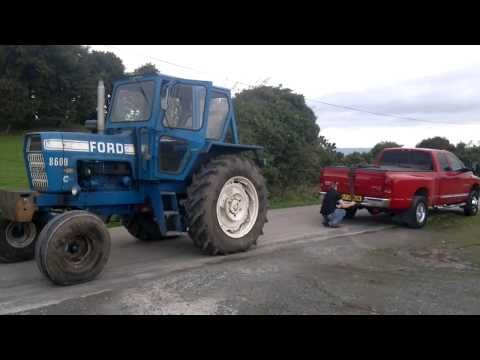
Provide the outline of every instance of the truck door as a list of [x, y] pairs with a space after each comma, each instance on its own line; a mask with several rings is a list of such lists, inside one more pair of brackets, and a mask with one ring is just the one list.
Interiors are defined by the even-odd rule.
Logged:
[[204, 144], [204, 137], [201, 131], [204, 120], [204, 113], [207, 90], [208, 83], [203, 84], [198, 82], [180, 81], [175, 81], [174, 83], [162, 88], [161, 97], [162, 108], [164, 109], [164, 114], [161, 129], [157, 133], [155, 140], [157, 147], [155, 162], [156, 171], [156, 175], [163, 178], [182, 179], [185, 177], [186, 170], [195, 159], [199, 150]]
[[442, 172], [440, 176], [440, 194], [441, 202], [445, 204], [455, 204], [464, 201], [468, 196], [469, 190], [468, 188], [469, 184], [466, 179], [469, 175], [461, 171], [464, 167], [463, 163], [455, 156], [450, 153], [439, 153], [438, 157]]

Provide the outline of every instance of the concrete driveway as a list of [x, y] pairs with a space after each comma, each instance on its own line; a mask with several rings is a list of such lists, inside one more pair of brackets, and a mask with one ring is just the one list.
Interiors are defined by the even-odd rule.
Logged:
[[216, 257], [205, 256], [194, 247], [187, 236], [159, 242], [144, 243], [133, 238], [122, 228], [112, 229], [112, 251], [110, 260], [103, 274], [94, 282], [68, 287], [59, 287], [52, 284], [40, 274], [34, 261], [12, 264], [0, 264], [0, 314], [17, 312], [40, 308], [64, 302], [70, 299], [86, 298], [98, 294], [139, 285], [150, 280], [161, 280], [169, 274], [181, 271], [201, 272], [215, 264], [232, 262], [238, 264], [245, 260], [267, 254], [278, 249], [310, 242], [318, 242], [337, 237], [385, 230], [394, 226], [388, 217], [371, 217], [367, 212], [359, 212], [355, 220], [347, 221], [341, 229], [329, 229], [322, 226], [318, 206], [310, 206], [269, 211], [269, 221], [265, 227], [265, 235], [260, 238], [258, 246], [246, 253]]

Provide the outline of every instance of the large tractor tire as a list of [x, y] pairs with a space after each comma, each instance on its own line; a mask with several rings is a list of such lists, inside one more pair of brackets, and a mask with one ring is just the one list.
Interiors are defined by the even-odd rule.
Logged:
[[132, 236], [142, 241], [148, 242], [167, 239], [173, 237], [166, 237], [162, 236], [159, 225], [155, 222], [151, 214], [135, 214], [134, 216], [122, 222], [123, 225]]
[[110, 236], [107, 226], [99, 217], [89, 212], [76, 210], [66, 212], [53, 218], [42, 230], [37, 240], [35, 250], [35, 258], [40, 271], [55, 284], [64, 286], [86, 282], [94, 279], [102, 272], [108, 260], [110, 252]]
[[405, 215], [405, 221], [407, 226], [411, 228], [419, 229], [426, 225], [428, 218], [428, 206], [426, 197], [422, 196], [414, 196], [411, 207]]
[[472, 216], [477, 215], [478, 211], [479, 201], [479, 195], [477, 191], [473, 190], [474, 191], [471, 191], [467, 200], [467, 203], [464, 208], [464, 214], [467, 216]]
[[0, 262], [5, 263], [10, 263], [24, 261], [33, 259], [35, 246], [35, 241], [38, 233], [36, 224], [32, 222], [28, 223], [18, 223], [3, 219], [0, 222]]
[[212, 159], [204, 165], [194, 174], [192, 182], [188, 189], [188, 198], [186, 204], [189, 234], [195, 245], [206, 253], [211, 255], [236, 253], [247, 250], [256, 243], [258, 238], [263, 232], [263, 227], [267, 219], [268, 195], [264, 179], [259, 170], [252, 161], [236, 155], [223, 155]]

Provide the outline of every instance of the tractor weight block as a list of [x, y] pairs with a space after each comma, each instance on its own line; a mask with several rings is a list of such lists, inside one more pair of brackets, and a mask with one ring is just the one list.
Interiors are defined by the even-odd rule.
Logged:
[[37, 195], [37, 192], [0, 190], [0, 217], [15, 222], [31, 222], [34, 215], [38, 208], [34, 200]]

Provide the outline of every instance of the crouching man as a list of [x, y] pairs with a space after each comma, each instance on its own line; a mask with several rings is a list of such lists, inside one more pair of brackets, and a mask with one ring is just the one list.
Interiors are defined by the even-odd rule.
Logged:
[[324, 218], [323, 226], [337, 228], [347, 213], [345, 209], [355, 206], [355, 202], [346, 202], [341, 199], [341, 194], [337, 190], [337, 183], [333, 183], [331, 187], [324, 197], [320, 212]]

